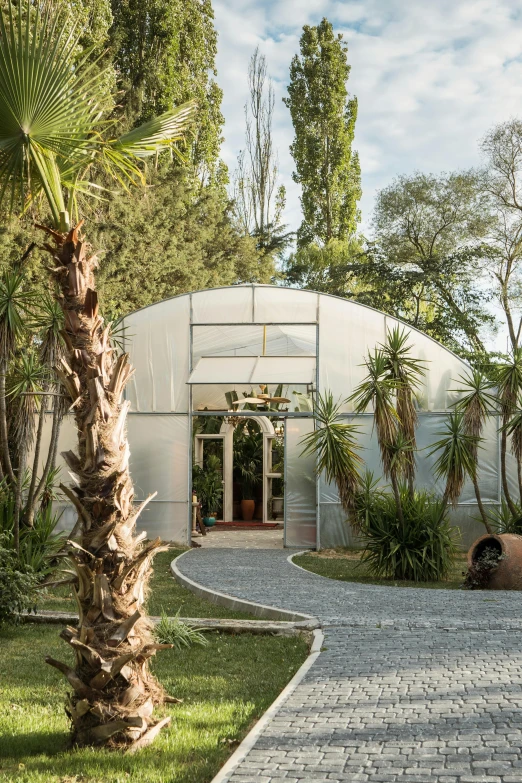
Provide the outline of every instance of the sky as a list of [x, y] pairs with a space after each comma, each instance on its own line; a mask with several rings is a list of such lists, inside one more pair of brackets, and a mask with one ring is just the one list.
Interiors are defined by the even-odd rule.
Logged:
[[281, 181], [288, 187], [285, 221], [295, 230], [300, 222], [299, 187], [292, 180], [293, 162], [288, 148], [294, 136], [289, 113], [282, 100], [287, 88], [290, 60], [299, 49], [299, 38], [304, 24], [317, 25], [325, 15], [348, 42], [351, 73], [348, 85], [349, 92], [357, 97], [359, 110], [353, 147], [359, 151], [362, 175], [362, 229], [367, 236], [371, 234], [371, 218], [376, 192], [390, 183], [397, 175], [420, 171], [436, 173], [480, 165], [479, 141], [491, 126], [515, 116], [522, 116], [522, 0], [336, 0], [214, 0], [215, 22], [219, 34], [218, 81], [224, 91], [223, 110], [226, 120], [222, 155], [232, 172], [239, 151], [244, 145], [244, 106], [247, 96], [247, 73], [249, 58], [257, 45], [265, 56], [275, 89], [274, 138], [278, 150]]

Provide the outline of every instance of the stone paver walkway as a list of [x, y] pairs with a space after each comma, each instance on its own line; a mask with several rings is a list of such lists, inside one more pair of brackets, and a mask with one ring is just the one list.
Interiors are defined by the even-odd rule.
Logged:
[[202, 550], [189, 552], [177, 563], [180, 571], [201, 584], [238, 597], [319, 617], [325, 634], [324, 651], [230, 778], [231, 783], [255, 783], [311, 781], [327, 783], [346, 781], [376, 783], [522, 783], [522, 615], [520, 594], [391, 588], [332, 581], [301, 570], [287, 562], [288, 551]]
[[193, 539], [203, 548], [263, 549], [283, 549], [283, 529], [251, 530], [222, 530], [214, 528], [209, 528], [206, 536], [198, 536]]

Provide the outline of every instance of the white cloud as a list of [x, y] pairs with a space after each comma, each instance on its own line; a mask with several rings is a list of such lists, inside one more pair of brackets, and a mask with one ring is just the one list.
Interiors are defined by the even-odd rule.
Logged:
[[295, 229], [300, 223], [299, 189], [291, 180], [293, 162], [288, 149], [294, 135], [289, 114], [280, 98], [285, 94], [290, 60], [297, 50], [303, 24], [317, 24], [325, 15], [345, 37], [349, 47], [349, 61], [352, 67], [348, 88], [360, 101], [355, 143], [361, 158], [363, 192], [362, 207], [364, 224], [370, 220], [375, 193], [395, 176], [418, 169], [433, 172], [473, 166], [479, 164], [478, 141], [490, 126], [522, 111], [522, 0], [441, 0], [415, 3], [410, 0], [344, 0], [215, 0], [214, 9], [219, 36], [218, 79], [224, 91], [223, 109], [226, 119], [223, 157], [232, 169], [244, 138], [243, 108], [247, 94], [247, 72], [249, 57], [257, 44], [266, 56], [276, 90], [275, 137], [279, 151], [281, 176], [288, 188], [287, 220]]

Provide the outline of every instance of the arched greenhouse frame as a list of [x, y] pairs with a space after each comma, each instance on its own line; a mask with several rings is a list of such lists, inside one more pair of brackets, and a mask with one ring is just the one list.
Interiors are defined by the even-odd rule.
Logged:
[[[233, 516], [228, 433], [245, 418], [265, 419], [260, 423], [264, 438], [263, 489], [261, 523], [270, 521], [271, 482], [278, 476], [271, 471], [270, 444], [279, 427], [284, 433], [284, 546], [322, 548], [354, 544], [355, 539], [339, 501], [337, 489], [315, 473], [313, 456], [301, 456], [303, 438], [314, 429], [313, 400], [317, 394], [331, 391], [335, 399], [346, 400], [365, 376], [364, 358], [386, 339], [387, 332], [402, 323], [372, 308], [332, 295], [270, 285], [246, 284], [187, 293], [153, 304], [124, 317], [122, 343], [136, 370], [125, 391], [131, 406], [127, 423], [136, 503], [157, 492], [137, 523], [150, 537], [190, 544], [192, 511], [192, 466], [201, 456], [202, 443], [194, 435], [194, 417], [222, 417], [219, 435], [223, 439], [224, 485], [223, 517]], [[413, 357], [424, 361], [426, 370], [419, 393], [417, 437], [418, 444], [416, 486], [442, 494], [443, 486], [433, 475], [435, 456], [429, 457], [429, 446], [435, 442], [453, 403], [458, 399], [458, 379], [468, 371], [468, 365], [444, 346], [405, 323]], [[485, 426], [478, 477], [484, 505], [491, 508], [501, 504], [500, 451], [497, 416], [489, 416]], [[461, 530], [461, 545], [466, 547], [483, 532], [472, 483], [466, 482], [457, 506], [450, 511], [451, 520]], [[359, 425], [358, 439], [364, 450], [360, 453], [366, 465], [377, 477], [382, 474], [372, 412], [355, 415], [352, 405], [344, 403], [341, 414]], [[291, 402], [272, 411], [253, 411], [229, 404], [231, 399], [258, 392], [261, 387], [273, 394], [277, 388]], [[74, 447], [76, 439], [72, 417], [66, 417], [60, 437], [60, 452]], [[515, 459], [508, 455], [508, 481], [514, 491], [518, 488]], [[75, 510], [66, 507], [62, 525], [71, 526]]]

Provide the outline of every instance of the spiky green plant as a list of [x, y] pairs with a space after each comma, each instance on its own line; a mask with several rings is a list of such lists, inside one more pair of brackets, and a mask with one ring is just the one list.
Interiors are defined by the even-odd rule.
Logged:
[[[436, 477], [445, 480], [445, 488], [443, 496], [443, 503], [455, 506], [459, 500], [466, 478], [470, 478], [477, 490], [477, 465], [475, 454], [480, 445], [482, 439], [466, 433], [464, 426], [464, 413], [455, 410], [449, 414], [445, 424], [445, 429], [437, 434], [443, 436], [432, 445], [428, 456], [438, 455], [434, 468]], [[477, 498], [482, 519], [488, 532], [491, 532], [487, 515], [480, 499], [480, 492], [477, 492]]]
[[9, 361], [14, 357], [17, 341], [24, 333], [26, 329], [25, 321], [33, 298], [24, 285], [24, 277], [21, 272], [8, 270], [4, 272], [0, 280], [0, 479], [6, 476], [14, 487], [16, 483], [16, 477], [13, 469], [9, 447], [9, 436], [7, 416], [6, 391], [6, 379]]
[[[517, 401], [522, 394], [522, 347], [513, 350], [507, 361], [497, 366], [496, 371], [496, 380], [498, 391], [498, 397], [502, 415], [501, 440], [500, 456], [501, 460], [501, 477], [504, 496], [513, 516], [516, 516], [516, 505], [511, 496], [507, 479], [507, 469], [506, 462], [508, 430], [510, 421], [516, 411]], [[522, 503], [522, 462], [518, 461], [518, 467], [520, 490]]]
[[415, 492], [413, 497], [404, 483], [400, 488], [404, 518], [402, 522], [398, 519], [395, 499], [388, 493], [373, 488], [360, 496], [357, 509], [360, 520], [361, 535], [365, 548], [360, 561], [367, 565], [369, 571], [377, 577], [421, 582], [442, 580], [447, 576], [456, 550], [456, 532], [449, 522], [446, 512], [446, 504], [425, 491]]
[[364, 364], [367, 370], [367, 376], [356, 388], [348, 400], [354, 402], [355, 413], [364, 413], [369, 408], [373, 408], [374, 422], [381, 455], [384, 475], [389, 478], [392, 456], [388, 447], [395, 442], [399, 427], [399, 419], [394, 404], [394, 395], [396, 391], [397, 385], [388, 375], [388, 360], [382, 350], [375, 349], [373, 353], [369, 352]]
[[475, 495], [482, 519], [487, 529], [489, 525], [488, 517], [483, 506], [479, 483], [477, 479], [478, 463], [478, 450], [485, 423], [492, 410], [496, 410], [498, 406], [498, 400], [495, 394], [495, 384], [485, 373], [481, 368], [471, 368], [466, 375], [459, 376], [460, 386], [455, 390], [460, 396], [453, 408], [463, 415], [462, 422], [463, 433], [473, 439], [468, 442], [475, 465], [475, 476], [473, 480]]
[[316, 473], [324, 473], [327, 481], [336, 484], [342, 506], [347, 515], [353, 518], [352, 511], [354, 507], [355, 498], [360, 486], [360, 476], [359, 471], [362, 461], [358, 453], [361, 447], [357, 443], [356, 436], [358, 429], [356, 425], [340, 420], [341, 409], [344, 401], [335, 402], [331, 391], [327, 391], [324, 395], [319, 395], [314, 407], [315, 429], [303, 438], [301, 443], [304, 447], [300, 455], [316, 455]]
[[408, 450], [404, 454], [404, 475], [408, 483], [410, 494], [413, 493], [415, 473], [416, 429], [418, 419], [415, 401], [422, 379], [426, 375], [425, 362], [411, 356], [412, 346], [408, 344], [411, 333], [404, 328], [397, 326], [387, 332], [386, 342], [380, 346], [382, 353], [385, 358], [385, 377], [390, 380], [395, 387], [396, 409], [398, 420], [398, 428], [401, 434], [401, 441], [408, 444]]

